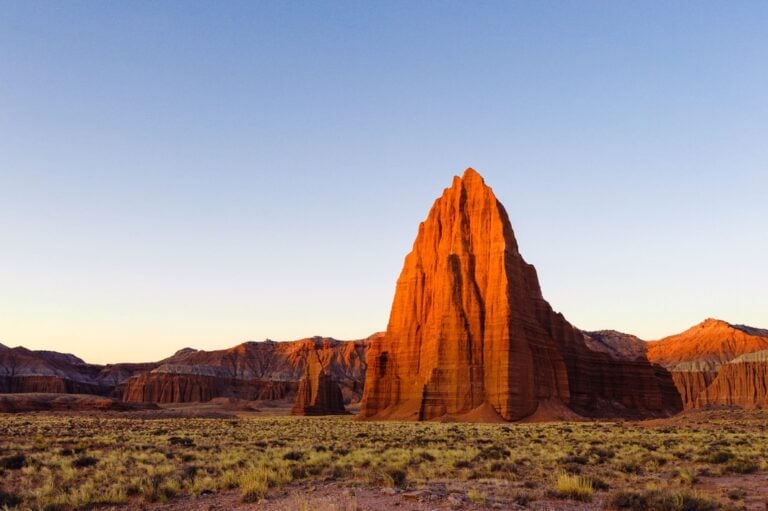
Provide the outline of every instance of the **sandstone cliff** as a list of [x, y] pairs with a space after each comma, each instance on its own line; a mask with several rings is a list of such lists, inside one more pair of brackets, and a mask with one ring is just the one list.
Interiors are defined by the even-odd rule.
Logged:
[[250, 380], [197, 374], [165, 372], [161, 367], [160, 370], [143, 373], [128, 380], [123, 389], [122, 400], [128, 402], [165, 403], [205, 402], [218, 397], [228, 397], [246, 400], [283, 400], [294, 394], [297, 388], [297, 383], [293, 381]]
[[476, 172], [469, 168], [462, 178], [457, 177], [434, 204], [426, 221], [420, 224], [413, 250], [407, 256], [397, 285], [387, 331], [380, 341], [373, 343], [368, 354], [369, 367], [361, 411], [361, 418], [393, 418], [426, 420], [442, 417], [517, 420], [533, 414], [544, 403], [548, 408], [563, 406], [588, 416], [641, 416], [669, 414], [682, 408], [677, 392], [671, 391], [671, 377], [661, 368], [653, 368], [644, 357], [634, 360], [618, 360], [605, 353], [589, 350], [582, 334], [551, 308], [542, 296], [535, 269], [522, 259], [506, 211]]
[[245, 343], [226, 350], [205, 351], [186, 348], [161, 361], [146, 363], [122, 363], [103, 366], [87, 363], [73, 355], [47, 351], [33, 351], [22, 347], [10, 348], [0, 344], [0, 393], [78, 393], [117, 397], [126, 401], [166, 403], [204, 401], [219, 397], [253, 400], [286, 400], [294, 397], [310, 356], [317, 356], [340, 386], [345, 402], [358, 402], [362, 394], [366, 367], [365, 355], [368, 344], [380, 334], [375, 334], [368, 338], [356, 341], [340, 341], [330, 338], [319, 337], [279, 343], [271, 341]]
[[125, 382], [122, 396], [125, 401], [153, 402], [164, 403], [206, 401], [218, 397], [232, 397], [240, 399], [279, 400], [293, 398], [298, 388], [298, 382], [304, 375], [309, 359], [316, 358], [338, 384], [346, 402], [357, 402], [361, 398], [366, 367], [365, 360], [366, 348], [375, 336], [357, 341], [340, 341], [330, 338], [316, 337], [290, 342], [248, 342], [226, 350], [208, 351], [185, 349], [164, 360], [162, 364], [150, 371], [131, 378]]
[[323, 366], [317, 354], [311, 354], [307, 362], [304, 376], [300, 382], [292, 412], [292, 415], [337, 415], [346, 413], [341, 390], [338, 384]]
[[717, 371], [709, 370], [672, 370], [671, 373], [676, 387], [681, 396], [685, 408], [691, 408], [695, 407], [699, 396], [712, 382], [717, 377]]
[[723, 405], [736, 406], [744, 408], [763, 408], [768, 406], [768, 350], [742, 355], [727, 363], [722, 365], [713, 381], [700, 393], [695, 403], [696, 407], [703, 407], [715, 405]]

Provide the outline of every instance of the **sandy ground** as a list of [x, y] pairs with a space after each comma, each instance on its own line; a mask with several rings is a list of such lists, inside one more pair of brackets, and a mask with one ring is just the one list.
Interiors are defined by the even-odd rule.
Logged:
[[[412, 490], [397, 490], [390, 488], [363, 487], [334, 482], [320, 482], [291, 485], [279, 491], [272, 492], [266, 499], [252, 503], [242, 503], [238, 492], [228, 492], [176, 499], [172, 503], [104, 508], [116, 511], [138, 510], [169, 511], [244, 511], [249, 510], [282, 511], [433, 511], [459, 510], [476, 511], [492, 509], [547, 511], [597, 511], [606, 509], [607, 493], [597, 493], [590, 503], [546, 499], [530, 501], [525, 506], [519, 505], [510, 497], [499, 497], [498, 494], [514, 494], [514, 488], [505, 491], [493, 482], [486, 483], [485, 493], [492, 495], [485, 503], [473, 501], [469, 486], [464, 482], [435, 483]], [[726, 495], [736, 489], [744, 489], [747, 496], [735, 503], [733, 509], [752, 511], [766, 511], [768, 501], [768, 476], [764, 474], [703, 478], [697, 488], [711, 494]], [[482, 483], [471, 485], [476, 490], [484, 490]]]
[[[282, 489], [271, 491], [267, 498], [257, 502], [243, 503], [237, 491], [213, 493], [194, 497], [181, 497], [164, 504], [135, 503], [122, 506], [107, 506], [99, 509], [119, 511], [150, 510], [215, 511], [238, 510], [294, 511], [390, 511], [394, 509], [408, 511], [466, 510], [496, 509], [548, 511], [567, 510], [595, 511], [607, 509], [606, 502], [610, 492], [596, 491], [593, 500], [588, 503], [558, 500], [541, 496], [522, 505], [517, 504], [516, 495], [527, 494], [519, 484], [498, 480], [488, 481], [450, 481], [434, 482], [409, 490], [363, 486], [350, 482], [326, 481], [307, 481], [290, 485]], [[246, 402], [224, 399], [205, 403], [162, 405], [158, 409], [123, 412], [36, 412], [29, 415], [88, 415], [146, 419], [180, 417], [254, 417], [290, 415], [291, 404], [287, 402]], [[751, 474], [700, 477], [694, 490], [734, 503], [732, 509], [751, 511], [768, 511], [768, 472]], [[708, 428], [719, 428], [731, 421], [740, 420], [752, 421], [763, 428], [768, 422], [768, 411], [717, 410], [704, 412], [692, 411], [667, 419], [625, 423], [626, 427], [694, 426]], [[535, 421], [548, 419], [550, 415], [558, 415], [562, 410], [553, 409], [544, 417], [536, 417]]]
[[[391, 511], [395, 509], [405, 511], [427, 511], [460, 510], [475, 511], [491, 509], [549, 511], [576, 511], [599, 510], [604, 508], [604, 495], [587, 504], [567, 501], [532, 501], [526, 506], [520, 506], [508, 498], [489, 499], [485, 504], [472, 502], [468, 496], [467, 489], [460, 484], [447, 484], [437, 483], [428, 487], [404, 491], [387, 488], [353, 487], [340, 483], [311, 484], [291, 485], [280, 491], [270, 494], [268, 498], [254, 503], [243, 503], [236, 492], [205, 495], [195, 498], [176, 499], [172, 503], [136, 508], [157, 511], [229, 511], [263, 510], [268, 511]], [[112, 508], [118, 510], [135, 509], [131, 507]]]

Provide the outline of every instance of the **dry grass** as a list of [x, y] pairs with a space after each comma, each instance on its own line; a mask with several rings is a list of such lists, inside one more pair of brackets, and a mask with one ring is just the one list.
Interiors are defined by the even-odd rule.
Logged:
[[[90, 509], [94, 506], [161, 502], [213, 492], [236, 492], [243, 501], [257, 501], [290, 484], [321, 480], [342, 482], [347, 485], [384, 486], [400, 491], [444, 481], [465, 482], [465, 499], [479, 506], [500, 501], [522, 503], [559, 498], [601, 502], [616, 499], [617, 507], [632, 509], [651, 498], [700, 499], [700, 479], [710, 476], [738, 477], [768, 469], [768, 421], [706, 422], [645, 427], [624, 423], [573, 423], [492, 425], [424, 423], [360, 423], [343, 417], [298, 419], [286, 417], [236, 419], [163, 419], [151, 420], [84, 417], [0, 415], [0, 506], [49, 510]], [[649, 494], [636, 491], [656, 480], [661, 486]], [[724, 494], [714, 496], [724, 502], [734, 498]]]
[[560, 498], [584, 501], [592, 501], [593, 485], [591, 480], [585, 477], [577, 475], [573, 475], [562, 470], [556, 475], [554, 487], [556, 497]]

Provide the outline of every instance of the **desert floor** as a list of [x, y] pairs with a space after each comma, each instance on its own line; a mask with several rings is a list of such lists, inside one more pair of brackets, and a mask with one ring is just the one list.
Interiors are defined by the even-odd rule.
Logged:
[[77, 509], [300, 510], [365, 510], [528, 509], [542, 510], [655, 509], [659, 510], [768, 509], [768, 414], [762, 412], [717, 411], [689, 413], [671, 419], [640, 422], [586, 422], [514, 424], [359, 422], [350, 417], [284, 418], [285, 408], [208, 406], [169, 407], [155, 412], [73, 414], [69, 413], [0, 414], [0, 508], [59, 510]]

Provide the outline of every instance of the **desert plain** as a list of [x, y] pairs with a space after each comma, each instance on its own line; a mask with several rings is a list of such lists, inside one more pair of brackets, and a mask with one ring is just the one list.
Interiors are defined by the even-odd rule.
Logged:
[[287, 410], [253, 403], [249, 410], [233, 410], [232, 403], [166, 408], [159, 411], [9, 414], [0, 416], [0, 472], [2, 479], [1, 508], [47, 510], [87, 509], [280, 510], [370, 510], [525, 509], [698, 511], [724, 509], [763, 510], [768, 499], [768, 413], [761, 411], [712, 410], [687, 412], [673, 418], [645, 421], [588, 421], [532, 423], [360, 422], [349, 416], [319, 417], [288, 417]]

